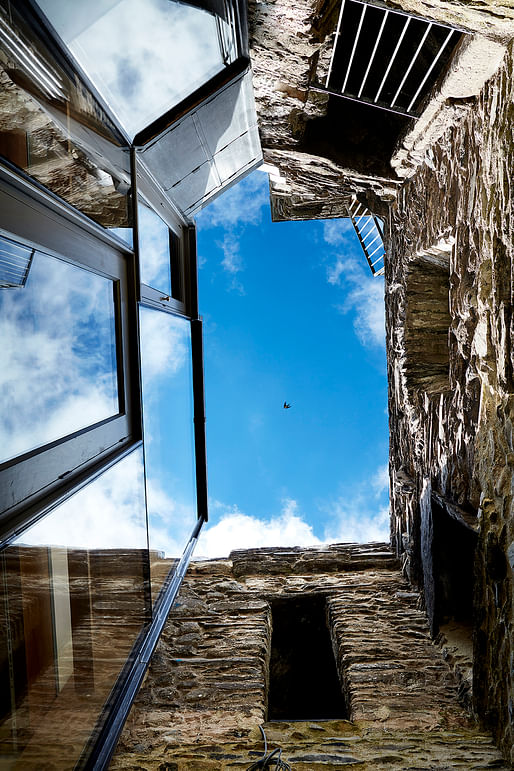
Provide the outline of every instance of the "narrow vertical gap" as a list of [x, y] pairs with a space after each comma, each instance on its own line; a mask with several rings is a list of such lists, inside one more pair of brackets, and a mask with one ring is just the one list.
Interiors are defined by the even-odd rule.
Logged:
[[273, 630], [271, 639], [270, 682], [268, 702], [268, 720], [297, 720], [346, 719], [348, 715], [339, 680], [326, 618], [326, 602], [323, 596], [315, 595], [273, 600], [271, 604]]

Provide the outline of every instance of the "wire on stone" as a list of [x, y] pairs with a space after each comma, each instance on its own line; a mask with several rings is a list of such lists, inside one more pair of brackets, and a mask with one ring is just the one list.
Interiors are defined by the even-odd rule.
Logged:
[[247, 771], [259, 771], [272, 768], [273, 765], [276, 771], [292, 771], [291, 766], [281, 758], [282, 752], [282, 748], [277, 748], [267, 755], [267, 740], [264, 729], [261, 724], [260, 728], [264, 741], [264, 752], [262, 757], [248, 768]]

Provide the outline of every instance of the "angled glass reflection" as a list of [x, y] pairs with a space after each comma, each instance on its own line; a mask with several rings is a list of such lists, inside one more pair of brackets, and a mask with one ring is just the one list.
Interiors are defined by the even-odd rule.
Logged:
[[235, 53], [232, 34], [229, 25], [218, 16], [188, 4], [174, 0], [93, 0], [82, 7], [77, 15], [69, 5], [58, 0], [39, 0], [39, 5], [127, 131], [132, 136], [174, 106], [221, 70]]
[[171, 297], [172, 293], [171, 280], [170, 236], [168, 227], [153, 210], [141, 200], [138, 205], [138, 229], [141, 282], [160, 290]]
[[152, 577], [152, 594], [156, 594], [177, 557], [181, 555], [196, 521], [196, 495], [194, 457], [190, 324], [186, 319], [141, 307], [140, 314], [144, 411], [144, 422], [147, 498]]
[[0, 154], [35, 178], [44, 185], [105, 227], [115, 229], [129, 242], [131, 237], [130, 170], [128, 154], [121, 145], [119, 132], [78, 78], [71, 76], [56, 60], [53, 54], [36, 38], [24, 19], [17, 4], [8, 0], [0, 0], [0, 85], [2, 92], [0, 103]]
[[18, 266], [25, 262], [25, 282], [10, 288], [0, 288], [0, 338], [3, 342], [0, 352], [0, 392], [2, 407], [0, 415], [0, 463], [119, 413], [116, 349], [115, 308], [113, 281], [38, 251], [31, 257], [32, 249], [15, 255], [16, 242], [2, 238], [0, 242], [0, 257], [6, 264], [16, 258]]
[[42, 768], [41, 764], [58, 771], [74, 767], [85, 745], [99, 728], [98, 716], [147, 617], [147, 563], [142, 450], [137, 450], [41, 520], [0, 553], [1, 590], [0, 617], [0, 768]]

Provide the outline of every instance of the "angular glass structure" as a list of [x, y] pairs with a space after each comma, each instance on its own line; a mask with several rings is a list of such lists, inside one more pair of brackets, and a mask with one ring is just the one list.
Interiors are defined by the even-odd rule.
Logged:
[[203, 379], [202, 326], [198, 309], [195, 225], [191, 215], [262, 161], [249, 70], [244, 3], [215, 0], [99, 0], [78, 4], [0, 0], [0, 395], [0, 571], [2, 579], [0, 650], [0, 767], [35, 767], [43, 761], [55, 768], [105, 768], [177, 592], [207, 512]]

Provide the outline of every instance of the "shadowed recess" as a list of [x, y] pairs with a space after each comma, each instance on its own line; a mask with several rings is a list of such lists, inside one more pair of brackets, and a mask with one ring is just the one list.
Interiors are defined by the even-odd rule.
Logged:
[[270, 686], [268, 702], [268, 720], [347, 719], [347, 714], [337, 672], [329, 633], [326, 621], [325, 600], [323, 596], [304, 596], [299, 598], [283, 599], [271, 602], [273, 627], [270, 667]]

